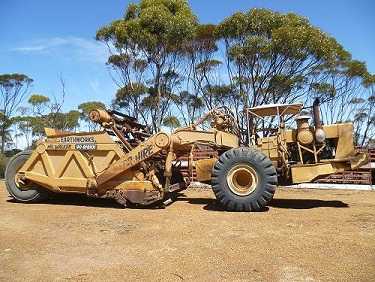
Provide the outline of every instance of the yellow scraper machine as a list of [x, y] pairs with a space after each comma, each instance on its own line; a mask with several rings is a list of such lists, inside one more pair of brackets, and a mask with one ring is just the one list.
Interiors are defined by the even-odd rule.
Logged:
[[[309, 182], [319, 177], [349, 169], [355, 169], [368, 162], [367, 154], [356, 152], [353, 143], [353, 125], [349, 123], [322, 125], [319, 115], [319, 104], [317, 100], [312, 107], [312, 123], [309, 122], [311, 116], [301, 115], [303, 104], [288, 104], [266, 105], [245, 109], [242, 119], [244, 125], [240, 126], [232, 112], [226, 107], [217, 108], [210, 111], [189, 127], [180, 128], [169, 134], [161, 132], [152, 135], [147, 127], [138, 123], [135, 119], [119, 112], [99, 109], [91, 111], [89, 116], [92, 121], [101, 125], [102, 131], [71, 133], [45, 128], [46, 138], [37, 142], [35, 150], [21, 152], [10, 160], [6, 169], [6, 187], [13, 198], [21, 202], [34, 202], [42, 200], [52, 193], [80, 193], [93, 197], [112, 198], [124, 206], [151, 205], [162, 205], [170, 200], [177, 192], [187, 188], [192, 177], [182, 177], [181, 162], [177, 160], [183, 156], [188, 156], [188, 166], [191, 176], [196, 170], [196, 180], [210, 184], [217, 199], [224, 209], [231, 211], [257, 211], [263, 209], [272, 198], [278, 183], [296, 183]], [[218, 152], [218, 157], [194, 161], [193, 150], [200, 146], [210, 147]], [[201, 130], [208, 125], [209, 130]]]

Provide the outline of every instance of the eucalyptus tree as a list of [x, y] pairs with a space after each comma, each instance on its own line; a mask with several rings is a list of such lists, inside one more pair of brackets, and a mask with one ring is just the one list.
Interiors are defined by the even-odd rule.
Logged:
[[365, 82], [369, 75], [365, 63], [354, 60], [349, 60], [342, 62], [338, 62], [336, 69], [329, 69], [314, 78], [314, 82], [310, 83], [309, 91], [311, 95], [308, 97], [311, 104], [312, 98], [319, 97], [321, 101], [321, 113], [325, 123], [331, 123], [344, 122], [349, 120], [353, 120], [353, 116], [359, 106], [361, 100], [368, 95], [369, 90]]
[[216, 58], [217, 52], [219, 48], [217, 44], [217, 39], [215, 34], [216, 26], [212, 24], [201, 24], [196, 26], [196, 30], [194, 36], [184, 47], [184, 51], [186, 55], [186, 75], [185, 73], [186, 81], [186, 91], [191, 92], [195, 100], [202, 100], [207, 108], [211, 109], [216, 106], [215, 103], [215, 98], [213, 95], [212, 87], [216, 85], [220, 85], [222, 78], [219, 71], [222, 64], [222, 62]]
[[49, 97], [43, 95], [37, 94], [33, 94], [29, 97], [28, 102], [31, 107], [31, 110], [33, 115], [37, 115], [41, 116], [45, 114], [45, 112], [48, 108], [50, 102], [51, 102]]
[[15, 114], [18, 108], [24, 100], [25, 97], [33, 80], [26, 75], [22, 74], [15, 73], [13, 74], [4, 74], [0, 75], [0, 109], [1, 113], [0, 116], [0, 127], [1, 149], [1, 153], [4, 153], [5, 146], [8, 139], [9, 134], [8, 130], [12, 124], [12, 118]]
[[225, 19], [217, 28], [217, 34], [221, 39], [225, 47], [228, 73], [231, 83], [238, 88], [244, 105], [253, 106], [269, 103], [288, 102], [306, 99], [311, 92], [310, 84], [322, 82], [316, 78], [322, 79], [338, 70], [345, 70], [351, 59], [350, 54], [332, 37], [310, 24], [307, 19], [292, 13], [282, 14], [265, 9], [252, 9], [245, 13], [239, 12]]
[[34, 94], [29, 97], [28, 102], [29, 107], [20, 107], [19, 111], [21, 115], [13, 118], [14, 123], [16, 123], [19, 129], [23, 134], [27, 142], [27, 145], [30, 146], [31, 141], [29, 136], [31, 132], [31, 137], [38, 138], [44, 135], [44, 128], [49, 127], [64, 131], [67, 130], [75, 130], [79, 125], [80, 112], [75, 110], [71, 110], [65, 113], [61, 111], [62, 105], [58, 104], [58, 105], [47, 96], [38, 94]]
[[171, 133], [174, 129], [175, 129], [181, 126], [181, 124], [179, 120], [176, 116], [170, 115], [171, 116], [166, 116], [163, 121], [163, 126], [168, 127]]
[[204, 101], [200, 95], [196, 93], [197, 94], [192, 94], [186, 90], [181, 92], [173, 98], [173, 101], [176, 106], [177, 107], [180, 119], [183, 121], [184, 125], [188, 126], [195, 122], [197, 118], [201, 115], [205, 107], [204, 102]]
[[352, 100], [351, 102], [357, 106], [351, 111], [353, 116], [350, 121], [354, 122], [355, 132], [354, 130], [356, 144], [359, 146], [375, 146], [375, 75], [367, 75], [363, 83], [365, 91], [362, 96]]
[[123, 18], [114, 21], [98, 30], [96, 36], [97, 40], [105, 42], [110, 49], [112, 54], [108, 60], [108, 64], [118, 75], [116, 81], [120, 87], [125, 89], [117, 93], [115, 103], [121, 102], [121, 105], [127, 109], [134, 109], [135, 116], [142, 115], [145, 120], [151, 123], [154, 130], [158, 131], [170, 108], [173, 96], [181, 82], [180, 67], [181, 59], [184, 55], [182, 48], [193, 37], [197, 21], [186, 0], [143, 0], [138, 4], [130, 4], [127, 9]]

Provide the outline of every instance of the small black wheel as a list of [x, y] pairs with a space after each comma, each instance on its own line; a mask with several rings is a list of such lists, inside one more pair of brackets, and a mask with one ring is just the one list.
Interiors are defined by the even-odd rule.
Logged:
[[220, 157], [213, 169], [212, 178], [212, 188], [217, 199], [224, 208], [229, 211], [261, 211], [272, 200], [277, 184], [277, 175], [276, 170], [270, 159], [257, 149], [241, 147], [224, 152]]
[[31, 151], [24, 151], [15, 155], [8, 163], [5, 171], [5, 175], [6, 187], [10, 195], [16, 200], [22, 202], [38, 202], [43, 200], [47, 198], [47, 192], [40, 189], [36, 184], [21, 186], [16, 182], [16, 177], [18, 171], [31, 155]]

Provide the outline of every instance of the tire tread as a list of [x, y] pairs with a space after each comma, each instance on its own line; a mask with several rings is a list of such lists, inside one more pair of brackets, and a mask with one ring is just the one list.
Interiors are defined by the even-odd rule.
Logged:
[[[223, 206], [225, 210], [232, 211], [262, 211], [272, 199], [276, 189], [277, 181], [277, 173], [270, 159], [260, 151], [254, 148], [240, 147], [227, 151], [220, 156], [213, 169], [211, 182], [213, 191], [219, 203]], [[232, 166], [245, 162], [253, 166], [256, 170], [260, 179], [260, 181], [256, 189], [252, 194], [245, 196], [239, 196], [230, 191], [226, 181], [226, 175]]]

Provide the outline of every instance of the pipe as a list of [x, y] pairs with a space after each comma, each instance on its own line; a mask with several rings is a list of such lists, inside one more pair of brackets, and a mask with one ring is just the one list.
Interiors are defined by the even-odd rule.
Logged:
[[321, 128], [322, 128], [322, 125], [320, 117], [320, 102], [319, 98], [316, 98], [313, 103], [313, 113], [314, 125], [316, 129]]
[[325, 142], [326, 138], [326, 134], [323, 129], [322, 123], [320, 117], [320, 102], [319, 98], [317, 98], [314, 100], [313, 107], [313, 114], [315, 130], [315, 140], [316, 142], [321, 144]]

